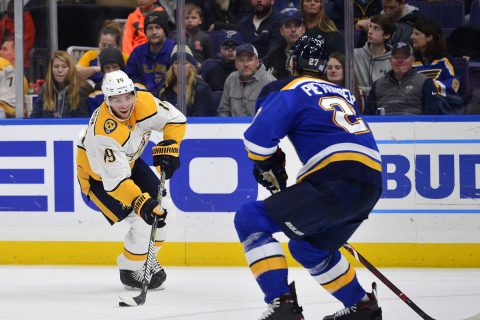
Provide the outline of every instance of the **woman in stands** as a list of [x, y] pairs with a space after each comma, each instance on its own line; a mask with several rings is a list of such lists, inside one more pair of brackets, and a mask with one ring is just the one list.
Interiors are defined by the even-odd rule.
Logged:
[[415, 61], [414, 66], [418, 72], [422, 73], [433, 80], [439, 94], [445, 97], [453, 96], [457, 96], [459, 86], [459, 82], [455, 74], [455, 71], [446, 48], [446, 41], [441, 26], [435, 20], [427, 19], [416, 22], [411, 37], [412, 43], [415, 53]]
[[[197, 63], [187, 46], [186, 59], [186, 107], [184, 111], [186, 116], [215, 116], [217, 106], [214, 105], [210, 86], [199, 77], [194, 69]], [[182, 110], [181, 106], [177, 106], [177, 96], [179, 88], [177, 84], [178, 71], [177, 56], [177, 49], [176, 45], [172, 52], [171, 61], [171, 66], [167, 72], [165, 82], [163, 86], [160, 90], [159, 96], [160, 100], [166, 100], [175, 106], [180, 110]]]
[[[88, 79], [93, 88], [96, 84], [101, 84], [103, 78], [103, 74], [100, 69], [99, 56], [100, 51], [105, 48], [113, 48], [121, 50], [121, 40], [122, 34], [120, 25], [116, 22], [112, 20], [106, 20], [103, 25], [99, 33], [98, 42], [98, 49], [88, 51], [81, 57], [77, 63], [76, 68], [81, 78], [85, 80]], [[124, 55], [124, 61], [125, 63], [129, 56]]]
[[91, 88], [85, 81], [81, 80], [76, 70], [72, 59], [68, 53], [64, 51], [56, 51], [49, 63], [45, 81], [38, 98], [35, 102], [33, 108], [30, 118], [53, 118], [76, 117], [88, 117], [87, 98]]
[[[346, 88], [345, 79], [345, 58], [344, 54], [338, 52], [334, 52], [330, 54], [328, 59], [325, 72], [327, 81]], [[354, 95], [359, 105], [360, 109], [360, 113], [363, 114], [364, 106], [363, 95], [362, 97], [361, 92], [357, 84], [355, 84]]]
[[328, 48], [328, 51], [327, 55], [333, 52], [339, 52], [344, 53], [344, 47], [343, 40], [335, 24], [325, 13], [323, 2], [325, 0], [301, 0], [300, 5], [306, 29], [305, 34], [311, 37], [317, 38], [320, 36], [325, 39], [326, 48]]

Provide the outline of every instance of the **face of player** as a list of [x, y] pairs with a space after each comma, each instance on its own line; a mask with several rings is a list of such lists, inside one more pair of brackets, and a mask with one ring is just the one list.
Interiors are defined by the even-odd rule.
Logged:
[[111, 96], [108, 98], [109, 106], [113, 114], [119, 119], [123, 120], [127, 120], [130, 115], [134, 105], [135, 99], [134, 93], [127, 93], [118, 95], [114, 96]]
[[326, 72], [327, 80], [335, 84], [340, 85], [342, 84], [343, 80], [343, 67], [340, 62], [335, 58], [330, 58], [327, 63], [326, 70]]
[[386, 39], [387, 41], [387, 37], [384, 35], [383, 28], [379, 25], [374, 23], [370, 23], [368, 29], [368, 33], [367, 38], [368, 36], [368, 43], [371, 44], [376, 45], [383, 44]]
[[157, 0], [138, 0], [138, 4], [139, 8], [143, 11], [150, 11], [153, 7], [153, 6], [156, 1]]
[[103, 67], [103, 73], [105, 74], [110, 72], [119, 70], [121, 69], [119, 64], [117, 63], [106, 63]]
[[404, 8], [405, 5], [404, 0], [382, 0], [382, 6], [385, 14], [390, 16], [395, 20], [396, 20], [402, 16]]
[[413, 47], [415, 51], [421, 51], [425, 49], [430, 41], [432, 41], [433, 37], [432, 36], [428, 36], [422, 32], [414, 28], [411, 36], [412, 44]]
[[240, 52], [240, 54], [236, 56], [235, 63], [236, 67], [239, 72], [242, 79], [247, 79], [254, 75], [257, 71], [259, 64], [259, 60], [257, 59], [259, 58], [254, 55], [247, 52]]
[[225, 59], [229, 61], [231, 61], [235, 60], [235, 49], [237, 46], [237, 44], [233, 42], [227, 42], [220, 46], [220, 48], [221, 56]]
[[118, 48], [118, 46], [116, 40], [114, 36], [110, 34], [102, 34], [100, 37], [99, 41], [98, 46], [100, 49], [109, 48]]
[[414, 58], [407, 55], [403, 53], [398, 53], [396, 54], [391, 56], [391, 59], [390, 59], [393, 72], [397, 75], [402, 75], [402, 76], [408, 72], [412, 67], [413, 62]]
[[[176, 60], [172, 66], [174, 75], [178, 78], [178, 69], [179, 69], [177, 61]], [[187, 62], [185, 65], [185, 73], [188, 74], [190, 73], [190, 69], [193, 67], [192, 64]]]
[[202, 19], [197, 11], [192, 11], [185, 17], [185, 21], [186, 29], [189, 31], [191, 31], [195, 29], [200, 26], [202, 22]]
[[315, 15], [319, 13], [322, 8], [323, 4], [323, 0], [304, 0], [303, 3], [302, 9], [305, 14], [310, 15]]
[[166, 38], [166, 36], [165, 32], [161, 26], [157, 24], [149, 24], [145, 31], [148, 40], [151, 45], [159, 45], [163, 44]]
[[61, 60], [57, 58], [56, 57], [53, 61], [52, 66], [52, 74], [55, 81], [58, 85], [62, 86], [66, 85], [67, 81], [67, 77], [69, 70], [69, 68], [67, 64]]
[[292, 45], [303, 35], [305, 31], [305, 27], [304, 26], [300, 21], [296, 20], [290, 20], [285, 23], [281, 26], [280, 31], [281, 34], [285, 39], [288, 45]]

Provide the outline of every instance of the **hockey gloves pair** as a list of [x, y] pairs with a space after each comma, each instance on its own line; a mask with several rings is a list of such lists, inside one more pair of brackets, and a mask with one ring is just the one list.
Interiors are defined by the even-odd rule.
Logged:
[[155, 215], [159, 215], [158, 216], [157, 228], [161, 228], [166, 225], [165, 220], [167, 215], [167, 211], [163, 209], [160, 205], [158, 201], [150, 197], [149, 193], [144, 193], [133, 200], [132, 205], [134, 212], [142, 218], [147, 224], [152, 225]]
[[153, 159], [153, 163], [159, 173], [164, 172], [165, 176], [165, 179], [170, 179], [175, 171], [180, 167], [179, 152], [179, 147], [178, 143], [174, 140], [167, 140], [159, 142], [155, 147], [152, 148]]
[[254, 161], [254, 166], [253, 173], [257, 182], [266, 188], [270, 191], [274, 193], [282, 190], [286, 188], [288, 176], [285, 170], [285, 162], [286, 164], [285, 154], [279, 147], [276, 152], [269, 158], [263, 161]]

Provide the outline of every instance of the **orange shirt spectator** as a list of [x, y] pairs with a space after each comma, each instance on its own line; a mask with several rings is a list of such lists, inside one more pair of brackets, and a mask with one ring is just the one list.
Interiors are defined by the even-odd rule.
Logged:
[[[25, 11], [23, 15], [24, 21], [24, 26], [23, 24], [24, 32], [24, 67], [27, 68], [29, 67], [29, 53], [33, 46], [35, 38], [35, 28], [32, 16], [29, 11]], [[0, 19], [0, 44], [9, 39], [14, 40], [14, 22], [13, 1], [11, 0], [8, 3], [6, 13], [2, 19]]]
[[141, 2], [134, 12], [129, 15], [125, 24], [124, 29], [122, 44], [122, 52], [127, 55], [130, 55], [134, 48], [138, 46], [147, 42], [147, 38], [144, 32], [144, 15], [148, 13], [153, 11], [157, 11], [161, 12], [165, 10], [160, 6], [155, 7], [155, 1], [138, 1]]

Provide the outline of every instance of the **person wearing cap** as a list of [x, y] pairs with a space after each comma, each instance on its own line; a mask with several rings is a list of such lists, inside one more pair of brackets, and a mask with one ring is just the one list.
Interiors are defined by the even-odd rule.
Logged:
[[372, 115], [378, 114], [383, 115], [419, 115], [426, 114], [430, 115], [449, 114], [452, 112], [445, 99], [440, 96], [437, 91], [432, 80], [422, 74], [417, 72], [412, 66], [414, 62], [413, 49], [409, 44], [403, 42], [399, 42], [394, 44], [392, 48], [390, 61], [392, 69], [384, 76], [374, 82], [367, 98], [365, 110], [365, 114]]
[[268, 73], [264, 65], [260, 63], [257, 50], [251, 43], [246, 43], [236, 47], [236, 54], [235, 63], [237, 70], [229, 75], [225, 83], [221, 100], [217, 111], [219, 116], [253, 116], [255, 113], [255, 102], [260, 92], [265, 85], [275, 80], [275, 77]]
[[282, 37], [279, 31], [281, 23], [279, 13], [273, 9], [273, 4], [274, 0], [251, 0], [250, 3], [254, 10], [253, 12], [240, 20], [237, 29], [242, 36], [243, 42], [253, 44], [258, 51], [258, 57], [263, 59], [266, 55], [279, 46], [282, 40]]
[[287, 70], [286, 63], [290, 49], [305, 32], [305, 27], [303, 23], [303, 18], [300, 11], [298, 9], [289, 7], [281, 11], [281, 19], [282, 23], [280, 29], [280, 33], [283, 38], [282, 44], [274, 50], [263, 59], [263, 62], [268, 71], [277, 79], [283, 79], [289, 77], [291, 73]]
[[126, 64], [125, 71], [137, 86], [144, 86], [144, 88], [155, 96], [157, 96], [160, 89], [164, 82], [166, 73], [170, 66], [170, 57], [175, 44], [173, 40], [167, 38], [168, 34], [168, 18], [165, 13], [155, 11], [146, 15], [144, 20], [145, 30], [148, 42], [141, 45], [134, 49]]
[[[113, 71], [125, 69], [124, 55], [116, 48], [111, 48], [107, 47], [107, 48], [101, 50], [98, 58], [100, 66], [99, 67], [99, 73], [106, 74]], [[88, 108], [90, 117], [94, 111], [99, 107], [104, 100], [104, 95], [101, 89], [102, 82], [100, 82], [95, 84], [93, 91], [89, 94], [88, 99]]]
[[187, 46], [185, 51], [186, 61], [186, 82], [185, 86], [186, 92], [186, 104], [185, 108], [181, 108], [177, 103], [178, 92], [179, 88], [177, 84], [178, 75], [177, 46], [175, 46], [171, 58], [171, 66], [167, 73], [165, 82], [163, 86], [160, 90], [159, 97], [160, 100], [165, 100], [169, 102], [180, 110], [184, 109], [185, 115], [189, 117], [192, 116], [212, 116], [216, 115], [216, 107], [213, 102], [212, 94], [209, 85], [198, 76], [195, 70], [197, 62], [193, 56], [191, 51]]
[[[121, 51], [121, 40], [122, 34], [120, 25], [116, 22], [112, 20], [105, 20], [98, 36], [98, 49], [94, 50], [89, 50], [80, 58], [75, 66], [81, 78], [88, 81], [94, 88], [97, 84], [101, 84], [104, 74], [102, 73], [99, 61], [99, 52], [105, 48], [115, 48]], [[128, 60], [128, 55], [123, 55], [124, 63]]]
[[220, 59], [211, 59], [206, 61], [202, 66], [202, 76], [206, 82], [210, 85], [212, 91], [222, 91], [227, 78], [232, 72], [236, 71], [235, 60], [235, 49], [241, 42], [240, 34], [234, 30], [227, 30], [221, 43], [220, 48]]
[[146, 35], [144, 31], [146, 29], [144, 26], [144, 16], [151, 12], [162, 12], [164, 11], [163, 7], [158, 5], [157, 0], [138, 0], [138, 7], [129, 15], [125, 24], [124, 29], [122, 43], [122, 52], [129, 56], [133, 50], [133, 49], [142, 44], [146, 43], [148, 40]]
[[391, 17], [387, 15], [377, 14], [371, 18], [368, 28], [367, 41], [363, 47], [354, 49], [354, 70], [356, 78], [362, 92], [369, 94], [368, 93], [373, 82], [387, 73], [391, 68], [390, 63], [391, 47], [388, 42], [395, 31], [395, 23]]

